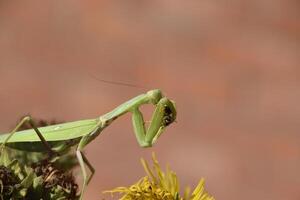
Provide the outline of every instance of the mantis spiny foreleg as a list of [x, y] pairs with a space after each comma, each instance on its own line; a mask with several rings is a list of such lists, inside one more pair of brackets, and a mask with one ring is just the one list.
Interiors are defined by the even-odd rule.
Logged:
[[145, 124], [142, 113], [140, 112], [138, 107], [135, 107], [132, 111], [132, 121], [134, 129], [135, 134], [140, 146], [145, 147], [150, 147], [157, 139], [161, 134], [165, 128], [167, 126], [175, 120], [176, 116], [176, 111], [174, 107], [172, 102], [166, 98], [161, 98], [157, 104], [152, 116], [151, 121], [149, 127], [146, 132]]

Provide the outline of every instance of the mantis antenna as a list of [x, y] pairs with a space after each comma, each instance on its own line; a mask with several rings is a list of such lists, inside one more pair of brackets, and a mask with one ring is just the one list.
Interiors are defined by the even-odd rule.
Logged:
[[91, 74], [89, 74], [89, 76], [98, 81], [109, 84], [118, 85], [127, 87], [131, 87], [145, 89], [149, 89], [151, 88], [147, 86], [143, 86], [135, 84], [121, 82], [108, 80], [97, 77], [95, 75]]

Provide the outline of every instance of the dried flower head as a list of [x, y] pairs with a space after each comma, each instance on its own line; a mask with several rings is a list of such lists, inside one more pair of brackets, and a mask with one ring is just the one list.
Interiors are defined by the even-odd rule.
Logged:
[[15, 185], [19, 183], [19, 181], [17, 177], [12, 171], [12, 170], [4, 166], [0, 166], [0, 195], [2, 199], [5, 198], [11, 198], [12, 195], [14, 191], [15, 187]]
[[24, 199], [27, 194], [29, 188], [33, 182], [34, 175], [32, 170], [30, 168], [24, 167], [19, 164], [17, 160], [10, 160], [8, 155], [6, 151], [4, 150], [1, 155], [0, 158], [0, 199], [2, 200], [7, 199], [11, 199], [15, 200], [20, 199]]
[[78, 186], [75, 181], [75, 178], [71, 172], [65, 172], [57, 167], [52, 163], [46, 160], [43, 161], [38, 163], [32, 166], [34, 170], [34, 171], [38, 177], [42, 177], [42, 183], [43, 193], [49, 193], [47, 194], [56, 195], [51, 193], [56, 193], [58, 189], [61, 190], [62, 196], [66, 199], [74, 199], [76, 196], [78, 188]]

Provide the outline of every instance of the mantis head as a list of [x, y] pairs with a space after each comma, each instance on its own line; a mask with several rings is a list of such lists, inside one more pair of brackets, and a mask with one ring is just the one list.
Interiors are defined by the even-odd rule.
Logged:
[[[175, 105], [175, 102], [166, 98], [167, 97], [163, 97], [158, 103], [157, 107], [153, 115], [152, 120], [154, 120], [155, 121], [154, 117], [158, 117], [156, 118], [160, 119], [160, 123], [156, 124], [158, 127], [158, 129], [153, 138], [151, 142], [151, 146], [153, 145], [164, 131], [166, 127], [173, 123], [176, 119], [177, 113]], [[159, 110], [157, 114], [156, 110], [159, 109]], [[151, 125], [150, 126], [148, 132], [150, 131]], [[150, 122], [152, 123], [154, 121]]]
[[[175, 102], [163, 96], [160, 90], [156, 89], [157, 90], [151, 90], [146, 93], [126, 102], [122, 105], [118, 107], [113, 111], [107, 114], [101, 118], [106, 118], [111, 119], [111, 121], [115, 120], [119, 116], [129, 111], [132, 113], [132, 121], [135, 134], [138, 142], [141, 147], [151, 147], [157, 140], [161, 134], [162, 134], [166, 127], [173, 123], [176, 119], [177, 114], [176, 109]], [[139, 109], [142, 104], [153, 104], [155, 108], [151, 118], [150, 123], [148, 127], [146, 127], [142, 112]]]

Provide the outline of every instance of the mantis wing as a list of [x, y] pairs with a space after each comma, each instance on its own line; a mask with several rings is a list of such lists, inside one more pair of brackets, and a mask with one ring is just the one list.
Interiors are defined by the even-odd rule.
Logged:
[[[84, 120], [66, 123], [54, 125], [38, 128], [42, 134], [46, 141], [61, 141], [73, 139], [81, 137], [86, 135], [96, 129], [99, 122], [99, 119], [90, 119], [88, 120]], [[41, 140], [40, 139], [32, 128], [28, 130], [20, 131], [15, 134], [8, 142], [9, 143], [22, 142], [38, 142]], [[11, 133], [8, 133], [0, 135], [0, 143], [2, 143], [6, 140], [4, 139]]]

